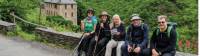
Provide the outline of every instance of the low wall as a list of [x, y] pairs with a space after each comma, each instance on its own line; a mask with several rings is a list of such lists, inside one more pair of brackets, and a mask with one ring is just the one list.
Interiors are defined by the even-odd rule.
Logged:
[[16, 24], [3, 21], [0, 20], [0, 33], [4, 33], [8, 32], [15, 31], [16, 25]]
[[57, 32], [51, 29], [40, 28], [36, 28], [35, 33], [41, 37], [43, 39], [51, 43], [59, 44], [66, 45], [66, 44], [71, 46], [71, 45], [75, 46], [73, 45], [77, 45], [80, 40], [81, 34], [80, 33], [66, 32]]

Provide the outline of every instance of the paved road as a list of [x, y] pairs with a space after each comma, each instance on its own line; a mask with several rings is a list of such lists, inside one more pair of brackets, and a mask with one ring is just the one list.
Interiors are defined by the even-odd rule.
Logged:
[[10, 37], [9, 38], [2, 35], [0, 35], [0, 56], [70, 56], [68, 53], [70, 52], [65, 49], [55, 48], [49, 47], [44, 44], [39, 43], [37, 42], [33, 42], [23, 41], [21, 40], [17, 37], [14, 38]]
[[[41, 43], [29, 41], [24, 41], [22, 40], [18, 37], [7, 37], [0, 34], [0, 56], [70, 56], [69, 52], [70, 53], [72, 53], [72, 52], [65, 49], [59, 48], [53, 48]], [[196, 55], [187, 53], [177, 52], [176, 56], [198, 56]]]

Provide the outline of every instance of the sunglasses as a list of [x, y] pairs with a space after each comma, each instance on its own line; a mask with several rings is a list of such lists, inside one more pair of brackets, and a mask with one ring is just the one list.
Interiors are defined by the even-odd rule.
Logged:
[[166, 23], [164, 21], [162, 22], [157, 22], [160, 23]]

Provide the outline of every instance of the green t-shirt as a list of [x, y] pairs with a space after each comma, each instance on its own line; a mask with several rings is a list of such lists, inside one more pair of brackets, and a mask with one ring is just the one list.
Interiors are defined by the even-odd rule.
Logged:
[[88, 21], [87, 17], [85, 20], [84, 18], [84, 26], [85, 24], [84, 28], [85, 26], [84, 31], [85, 32], [90, 32], [94, 31], [94, 24], [95, 26], [97, 24], [97, 20], [95, 16], [93, 16], [91, 20], [92, 21]]

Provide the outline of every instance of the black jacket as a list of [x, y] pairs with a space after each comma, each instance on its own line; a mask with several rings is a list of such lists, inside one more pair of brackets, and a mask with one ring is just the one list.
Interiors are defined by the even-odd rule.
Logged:
[[96, 30], [95, 31], [95, 35], [98, 36], [99, 34], [99, 39], [106, 37], [109, 38], [111, 37], [110, 26], [109, 27], [109, 22], [108, 21], [104, 23], [103, 22], [104, 28], [100, 28], [100, 23], [97, 23]]
[[[121, 33], [118, 35], [112, 35], [113, 38], [111, 38], [117, 41], [121, 41], [125, 40], [125, 35], [126, 31], [125, 33], [125, 27], [123, 23], [121, 23], [120, 26], [116, 27], [118, 33], [119, 32]], [[115, 27], [111, 28], [114, 29], [115, 29]]]
[[[160, 52], [166, 52], [175, 51], [176, 42], [177, 36], [176, 38], [177, 33], [176, 35], [176, 30], [172, 29], [171, 29], [170, 33], [167, 33], [167, 31], [169, 27], [168, 27], [166, 31], [164, 32], [159, 32], [158, 35], [156, 30], [154, 31], [152, 36], [151, 39], [150, 44], [150, 48], [153, 49], [153, 48]], [[169, 38], [168, 35], [168, 34], [170, 34]]]

